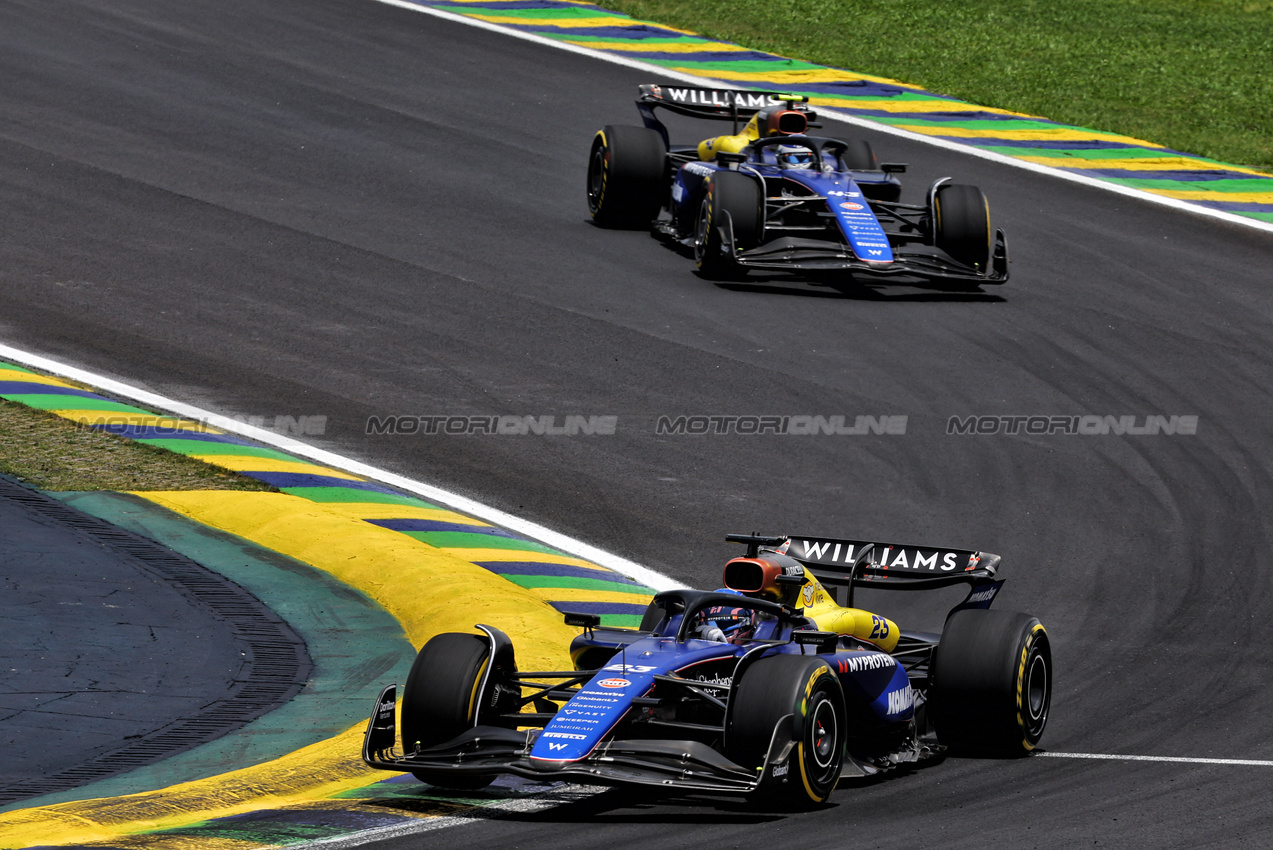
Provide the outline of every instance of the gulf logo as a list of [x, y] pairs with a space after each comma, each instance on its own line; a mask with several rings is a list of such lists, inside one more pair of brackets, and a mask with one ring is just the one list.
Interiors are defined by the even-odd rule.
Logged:
[[851, 210], [860, 210], [864, 209], [863, 205], [853, 202], [842, 202], [840, 205], [841, 208]]
[[597, 683], [600, 687], [610, 689], [616, 689], [628, 687], [631, 683], [629, 680], [618, 678], [612, 678], [598, 681]]

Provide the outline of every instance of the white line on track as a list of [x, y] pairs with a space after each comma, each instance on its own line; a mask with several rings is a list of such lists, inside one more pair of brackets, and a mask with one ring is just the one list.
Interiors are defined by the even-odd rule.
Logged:
[[[939, 148], [991, 161], [998, 164], [1049, 176], [1127, 197], [1272, 233], [1273, 224], [1120, 185], [966, 145], [901, 129], [828, 108], [817, 107], [818, 115], [852, 125], [904, 138]], [[674, 79], [694, 85], [735, 88], [740, 87], [739, 83], [719, 80], [679, 72], [631, 58], [560, 42], [546, 37], [507, 28], [503, 26], [424, 6], [405, 0], [375, 0], [381, 3], [413, 11], [617, 65], [647, 72], [661, 80]]]
[[109, 394], [135, 401], [150, 408], [205, 423], [220, 430], [246, 437], [301, 457], [391, 486], [489, 522], [576, 556], [614, 570], [656, 590], [665, 590], [684, 586], [669, 577], [617, 555], [455, 493], [311, 446], [272, 432], [76, 367], [70, 366], [37, 354], [0, 344], [0, 357], [93, 386]]
[[1106, 760], [1187, 763], [1209, 765], [1250, 766], [1273, 767], [1273, 760], [1232, 759], [1218, 758], [1153, 756], [1114, 754], [1068, 753], [1045, 751], [1034, 753], [1034, 757], [1066, 758], [1073, 759]]
[[563, 785], [529, 797], [484, 805], [461, 814], [424, 818], [404, 823], [362, 831], [348, 835], [317, 840], [300, 845], [308, 850], [345, 850], [376, 842], [422, 834], [436, 830], [515, 815], [531, 814], [584, 799], [606, 789], [576, 785]]

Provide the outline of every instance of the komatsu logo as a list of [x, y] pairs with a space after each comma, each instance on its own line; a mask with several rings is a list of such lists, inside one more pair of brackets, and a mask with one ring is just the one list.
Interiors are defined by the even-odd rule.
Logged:
[[912, 689], [908, 684], [904, 689], [892, 692], [888, 694], [888, 705], [887, 714], [891, 715], [900, 714], [913, 707], [914, 697]]

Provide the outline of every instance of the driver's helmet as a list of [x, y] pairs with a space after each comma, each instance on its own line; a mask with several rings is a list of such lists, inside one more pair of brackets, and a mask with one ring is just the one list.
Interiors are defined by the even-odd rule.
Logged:
[[795, 145], [779, 145], [777, 155], [778, 161], [784, 168], [804, 170], [812, 169], [814, 165], [814, 156], [812, 150], [806, 147]]
[[[716, 606], [700, 612], [699, 617], [700, 623], [695, 631], [695, 636], [701, 639], [738, 644], [749, 642], [754, 634], [757, 621], [756, 612], [749, 608], [738, 608], [726, 606]], [[733, 593], [739, 595], [737, 591], [723, 589], [719, 592]]]

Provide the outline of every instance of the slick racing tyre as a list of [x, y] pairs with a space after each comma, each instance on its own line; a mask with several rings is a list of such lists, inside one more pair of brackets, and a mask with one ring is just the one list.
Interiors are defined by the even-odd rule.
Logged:
[[935, 245], [957, 262], [974, 268], [983, 274], [989, 273], [992, 244], [992, 232], [989, 221], [988, 202], [979, 188], [970, 185], [946, 184], [939, 187], [933, 199], [932, 219]]
[[[446, 633], [435, 636], [420, 650], [408, 676], [403, 695], [401, 718], [401, 735], [404, 753], [411, 754], [417, 747], [426, 748], [447, 742], [476, 725], [478, 706], [487, 703], [492, 684], [488, 680], [486, 692], [478, 693], [490, 659], [487, 639], [476, 634]], [[441, 787], [460, 789], [476, 789], [489, 785], [495, 776], [463, 776], [425, 771], [412, 771], [417, 779]]]
[[746, 669], [730, 700], [728, 724], [725, 735], [725, 755], [737, 764], [756, 769], [764, 763], [777, 724], [785, 715], [794, 715], [792, 738], [797, 742], [785, 764], [769, 766], [775, 778], [781, 770], [781, 780], [769, 786], [777, 803], [797, 808], [823, 804], [837, 785], [843, 763], [847, 730], [844, 696], [837, 676], [823, 658], [781, 655], [760, 659]]
[[879, 165], [877, 157], [868, 141], [859, 139], [842, 141], [845, 146], [839, 157], [845, 168], [856, 171], [879, 171]]
[[727, 245], [722, 236], [723, 229], [728, 227], [732, 233], [734, 248], [739, 251], [755, 246], [759, 240], [763, 226], [763, 201], [760, 183], [751, 177], [732, 171], [717, 171], [708, 178], [695, 229], [694, 252], [696, 264], [701, 273], [709, 279], [730, 279], [739, 277], [745, 272], [727, 251]]
[[595, 135], [590, 152], [587, 179], [587, 195], [589, 210], [595, 223], [603, 227], [625, 229], [647, 228], [658, 215], [668, 183], [665, 148], [660, 133], [647, 128], [630, 126], [607, 126]]
[[1047, 723], [1052, 686], [1052, 662], [1047, 632], [1038, 620], [1024, 613], [983, 610], [962, 610], [949, 618], [935, 653], [931, 675], [930, 707], [939, 741], [960, 755], [1000, 757], [1024, 756], [1037, 745]]

